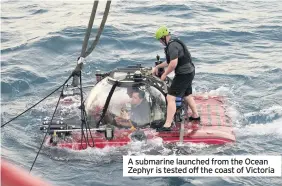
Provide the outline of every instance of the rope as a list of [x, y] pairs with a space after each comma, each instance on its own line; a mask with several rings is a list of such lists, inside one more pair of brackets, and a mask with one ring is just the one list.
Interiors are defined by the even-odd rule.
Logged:
[[[86, 142], [86, 146], [87, 144], [91, 147], [94, 147], [94, 141], [89, 125], [87, 121], [87, 118], [84, 104], [83, 99], [82, 83], [82, 79], [81, 74], [80, 72], [80, 85], [81, 107], [81, 122], [82, 120], [81, 125], [82, 130], [81, 137], [81, 147], [82, 145], [83, 137], [84, 137], [87, 143]], [[91, 139], [92, 139], [92, 145], [90, 145], [88, 138], [88, 134], [87, 129], [89, 130]], [[83, 125], [85, 125], [86, 133], [86, 138], [83, 130]]]
[[83, 62], [80, 62], [80, 60], [86, 58], [95, 48], [98, 42], [105, 25], [109, 12], [111, 1], [107, 1], [107, 2], [103, 16], [103, 18], [97, 33], [96, 37], [91, 46], [87, 51], [85, 51], [87, 47], [93, 24], [97, 8], [98, 4], [98, 1], [95, 0], [94, 3], [88, 26], [84, 40], [80, 57], [78, 58], [78, 62], [76, 67], [74, 73], [72, 84], [74, 87], [78, 86], [78, 77], [77, 72], [81, 71], [83, 66]]
[[85, 35], [84, 42], [82, 47], [81, 56], [84, 57], [85, 55], [85, 53], [88, 43], [92, 28], [95, 17], [96, 12], [99, 1], [94, 0], [94, 2], [91, 15], [90, 18], [87, 31]]
[[100, 27], [97, 34], [95, 39], [93, 43], [90, 48], [89, 48], [85, 54], [86, 55], [81, 57], [86, 57], [93, 51], [97, 44], [99, 40], [101, 34], [103, 30], [105, 23], [107, 19], [110, 7], [111, 1], [107, 1], [107, 2], [104, 13], [102, 21], [100, 25]]
[[[39, 151], [38, 151], [36, 156], [30, 169], [30, 173], [34, 165], [41, 150], [45, 141], [46, 137], [48, 133], [49, 132], [46, 132], [43, 140], [39, 149]], [[52, 116], [51, 122], [50, 122], [48, 126], [48, 130], [47, 131], [51, 130], [50, 129], [50, 126], [52, 122], [53, 119], [58, 107], [61, 97], [58, 98], [60, 99], [58, 99], [56, 107]]]
[[[41, 150], [45, 141], [46, 137], [48, 133], [49, 132], [46, 132], [43, 140], [39, 149], [39, 151], [38, 151], [36, 156], [30, 169], [30, 173], [34, 165]], [[57, 102], [56, 107], [54, 111], [50, 122], [48, 126], [48, 130], [47, 131], [51, 130], [50, 129], [50, 126], [53, 120], [55, 114], [57, 110], [58, 106], [60, 102], [61, 97], [62, 96], [60, 96]], [[61, 87], [63, 87], [62, 92], [61, 90], [61, 95], [63, 94], [64, 87], [65, 85], [72, 76], [70, 76], [64, 83]]]

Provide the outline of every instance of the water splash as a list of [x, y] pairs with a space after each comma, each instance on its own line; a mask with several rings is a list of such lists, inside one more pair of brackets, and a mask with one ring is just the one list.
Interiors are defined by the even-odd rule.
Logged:
[[264, 123], [250, 124], [244, 127], [236, 129], [236, 133], [238, 136], [239, 137], [243, 137], [243, 136], [247, 137], [256, 136], [275, 136], [279, 138], [282, 138], [282, 130], [281, 126], [282, 122], [282, 118], [281, 118], [268, 123]]
[[259, 111], [260, 112], [253, 112], [247, 113], [244, 115], [248, 123], [252, 124], [254, 123], [263, 124], [263, 123], [265, 124], [282, 117], [282, 106], [278, 105], [274, 105], [270, 107]]

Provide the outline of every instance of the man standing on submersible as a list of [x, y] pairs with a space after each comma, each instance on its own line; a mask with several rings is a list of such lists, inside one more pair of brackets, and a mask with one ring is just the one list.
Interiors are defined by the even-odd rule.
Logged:
[[192, 111], [192, 116], [189, 117], [189, 120], [200, 120], [196, 106], [196, 104], [192, 96], [192, 82], [194, 78], [195, 74], [195, 67], [192, 61], [191, 56], [187, 48], [183, 42], [177, 39], [172, 38], [169, 31], [165, 26], [161, 26], [156, 32], [156, 39], [160, 41], [165, 47], [166, 61], [156, 66], [153, 70], [153, 74], [158, 75], [158, 69], [161, 68], [168, 67], [162, 75], [160, 80], [165, 80], [168, 74], [175, 70], [175, 76], [172, 82], [171, 86], [168, 91], [167, 98], [167, 116], [166, 121], [163, 127], [157, 131], [170, 131], [173, 120], [176, 110], [176, 97], [183, 97], [188, 104]]

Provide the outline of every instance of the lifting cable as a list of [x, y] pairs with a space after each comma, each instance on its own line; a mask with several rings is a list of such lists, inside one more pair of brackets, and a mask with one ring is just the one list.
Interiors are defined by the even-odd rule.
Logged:
[[[107, 1], [103, 17], [95, 39], [90, 47], [86, 50], [89, 40], [94, 20], [98, 5], [98, 1], [95, 0], [93, 6], [90, 18], [88, 25], [88, 28], [86, 32], [84, 40], [80, 57], [78, 58], [78, 62], [76, 67], [73, 73], [73, 79], [72, 86], [76, 87], [79, 83], [80, 84], [81, 94], [81, 146], [84, 137], [86, 144], [86, 148], [85, 146], [86, 149], [88, 144], [90, 147], [94, 147], [94, 141], [88, 122], [87, 124], [87, 120], [85, 108], [83, 100], [82, 87], [81, 75], [81, 71], [83, 66], [83, 61], [95, 48], [100, 38], [101, 34], [103, 30], [109, 13], [111, 1]], [[89, 144], [87, 128], [89, 130], [90, 136], [92, 140], [92, 145]], [[85, 124], [86, 136], [85, 135], [83, 130]]]

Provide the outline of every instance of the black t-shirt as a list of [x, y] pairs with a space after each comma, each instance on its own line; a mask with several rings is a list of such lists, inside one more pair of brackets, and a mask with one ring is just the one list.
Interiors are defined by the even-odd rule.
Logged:
[[[185, 57], [184, 56], [184, 50], [182, 46], [179, 42], [175, 41], [172, 41], [169, 45], [167, 50], [170, 60], [171, 61], [167, 61], [168, 64], [173, 60], [177, 58], [178, 58], [178, 66], [179, 64], [179, 58]], [[194, 67], [192, 63], [186, 62], [188, 63], [183, 64], [179, 69], [178, 67], [176, 71], [175, 69], [175, 74], [186, 74], [190, 73], [194, 71]]]

